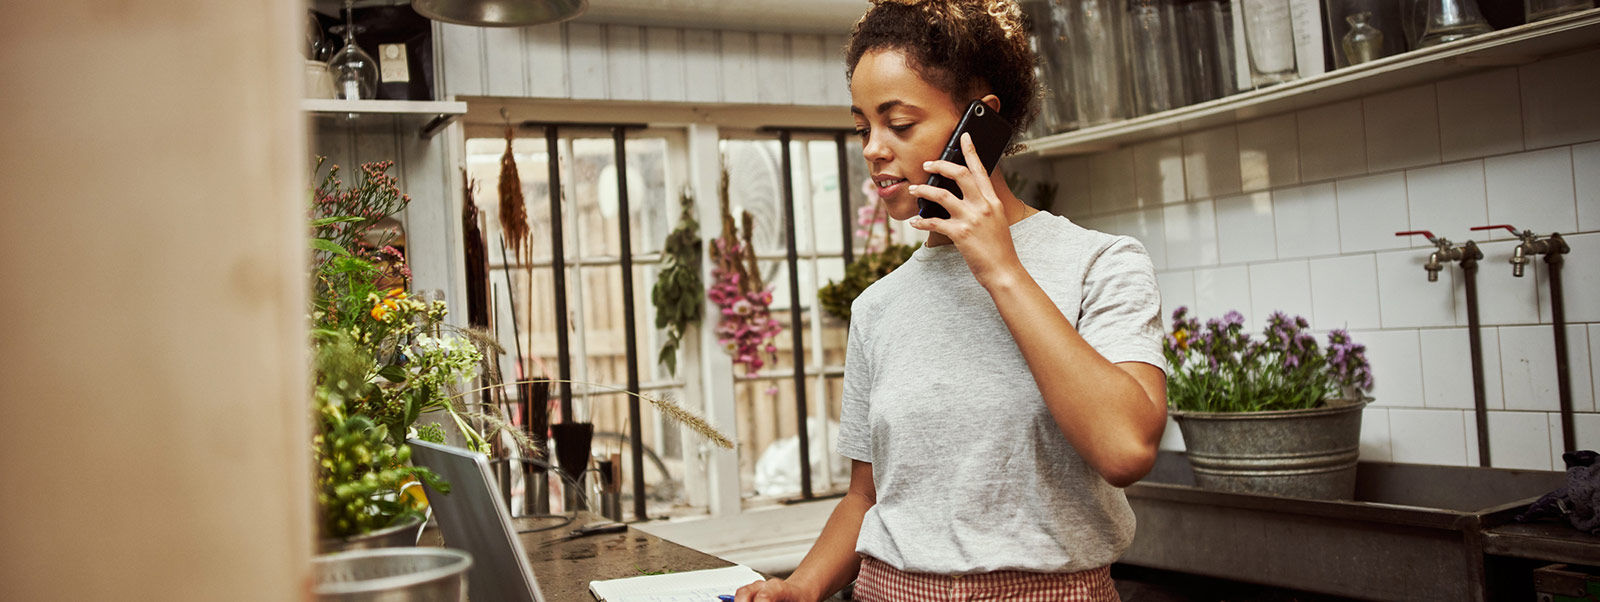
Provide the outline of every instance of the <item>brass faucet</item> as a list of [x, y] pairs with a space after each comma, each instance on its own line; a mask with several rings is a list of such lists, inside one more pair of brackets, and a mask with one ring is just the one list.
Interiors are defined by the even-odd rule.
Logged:
[[1520, 238], [1521, 243], [1514, 248], [1510, 262], [1513, 267], [1514, 277], [1522, 277], [1524, 273], [1524, 267], [1532, 261], [1531, 257], [1541, 255], [1561, 255], [1569, 252], [1570, 248], [1559, 233], [1553, 233], [1545, 239], [1541, 239], [1531, 230], [1518, 231], [1513, 226], [1502, 224], [1498, 225], [1474, 227], [1471, 230], [1487, 230], [1504, 228]]
[[1429, 231], [1425, 230], [1396, 232], [1396, 236], [1422, 235], [1431, 243], [1435, 245], [1436, 249], [1430, 253], [1428, 261], [1424, 265], [1429, 282], [1437, 282], [1439, 273], [1444, 269], [1446, 263], [1482, 259], [1482, 253], [1473, 242], [1469, 241], [1463, 246], [1456, 246], [1447, 239], [1435, 236]]

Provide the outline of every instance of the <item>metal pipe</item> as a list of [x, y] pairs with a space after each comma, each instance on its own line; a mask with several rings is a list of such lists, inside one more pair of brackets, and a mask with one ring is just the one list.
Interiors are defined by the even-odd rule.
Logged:
[[841, 131], [834, 134], [836, 149], [838, 182], [840, 197], [841, 229], [843, 258], [846, 266], [853, 262], [853, 221], [850, 210], [850, 195], [847, 183], [848, 179], [848, 169], [846, 157], [846, 133]]
[[1480, 466], [1491, 467], [1482, 350], [1476, 277], [1479, 261], [1483, 256], [1481, 251], [1473, 241], [1468, 241], [1463, 245], [1460, 258], [1465, 278], [1465, 291], [1467, 306], [1469, 334], [1469, 343], [1474, 393], [1474, 402]]
[[796, 234], [796, 215], [791, 168], [790, 131], [782, 129], [779, 133], [787, 244], [787, 259], [790, 295], [790, 312], [793, 347], [792, 351], [796, 399], [802, 500], [813, 498], [809, 458], [809, 440], [807, 420], [805, 361], [798, 274], [798, 258]]
[[1568, 355], [1563, 291], [1561, 277], [1561, 268], [1564, 262], [1564, 256], [1570, 249], [1558, 233], [1552, 234], [1546, 242], [1545, 259], [1549, 272], [1549, 287], [1551, 298], [1551, 308], [1554, 333], [1558, 391], [1564, 452], [1577, 450], [1574, 431], [1569, 360]]
[[626, 155], [625, 146], [626, 132], [623, 127], [613, 128], [614, 160], [616, 166], [621, 245], [620, 250], [624, 315], [625, 358], [627, 373], [627, 389], [631, 394], [628, 400], [629, 421], [632, 426], [630, 440], [632, 465], [634, 514], [635, 520], [647, 520], [644, 470], [642, 450], [642, 417], [639, 397], [640, 387], [634, 302], [632, 255], [629, 194], [627, 184]]
[[549, 174], [549, 186], [552, 238], [552, 272], [555, 291], [555, 326], [557, 341], [558, 374], [561, 395], [560, 408], [563, 421], [573, 421], [571, 380], [572, 374], [567, 318], [568, 314], [562, 212], [562, 195], [558, 140], [558, 130], [556, 125], [545, 125]]

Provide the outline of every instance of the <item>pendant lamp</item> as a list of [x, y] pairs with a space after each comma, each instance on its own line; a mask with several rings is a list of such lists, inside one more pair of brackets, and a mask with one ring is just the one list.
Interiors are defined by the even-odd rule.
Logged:
[[412, 7], [418, 14], [433, 20], [463, 25], [486, 27], [522, 27], [566, 21], [577, 17], [588, 9], [588, 0], [412, 0]]

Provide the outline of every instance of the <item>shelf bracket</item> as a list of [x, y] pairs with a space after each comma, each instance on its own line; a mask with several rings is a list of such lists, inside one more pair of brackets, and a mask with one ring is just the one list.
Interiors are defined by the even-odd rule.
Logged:
[[430, 139], [439, 132], [463, 116], [460, 114], [438, 114], [422, 125], [419, 131], [419, 138], [425, 140]]

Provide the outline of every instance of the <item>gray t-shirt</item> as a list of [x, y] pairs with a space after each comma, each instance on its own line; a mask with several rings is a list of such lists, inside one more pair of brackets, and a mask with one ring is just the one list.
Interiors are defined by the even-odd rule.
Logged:
[[[978, 284], [955, 245], [919, 249], [905, 264], [869, 287], [854, 301], [848, 342], [838, 454], [872, 464], [878, 502], [866, 513], [856, 550], [907, 572], [966, 574], [1003, 570], [1074, 572], [1111, 564], [1127, 549], [1134, 532], [1134, 517], [1122, 491], [1106, 483], [1074, 450], [1053, 420], [1022, 355], [987, 291]], [[1085, 229], [1064, 218], [1041, 211], [1010, 226], [1020, 262], [1086, 340], [1110, 362], [1143, 362], [1165, 369], [1159, 299], [1152, 263], [1139, 241]]]

